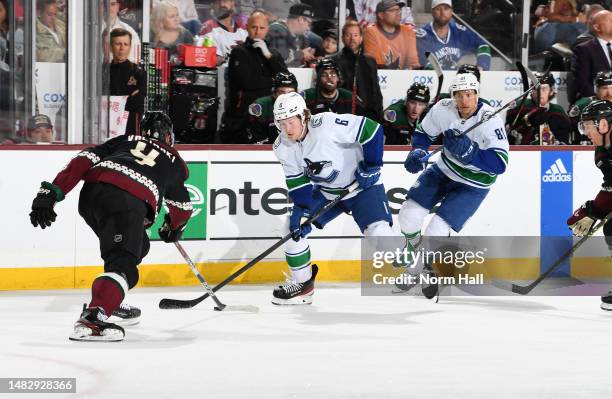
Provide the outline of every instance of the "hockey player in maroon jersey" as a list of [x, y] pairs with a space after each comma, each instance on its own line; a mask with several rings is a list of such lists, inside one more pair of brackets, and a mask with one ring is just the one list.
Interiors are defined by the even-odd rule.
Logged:
[[[600, 191], [593, 200], [588, 201], [575, 211], [566, 222], [575, 236], [583, 236], [590, 233], [597, 220], [604, 219], [612, 210], [612, 150], [611, 145], [612, 119], [612, 103], [605, 100], [597, 100], [588, 105], [582, 112], [578, 126], [580, 133], [587, 136], [595, 146], [595, 164], [603, 172], [603, 183]], [[608, 246], [612, 251], [612, 221], [608, 221], [604, 226], [603, 230]], [[612, 291], [602, 296], [601, 308], [612, 312]]]
[[127, 291], [135, 286], [139, 278], [138, 266], [151, 247], [145, 229], [153, 224], [163, 201], [169, 210], [159, 233], [164, 242], [174, 242], [179, 240], [192, 212], [192, 205], [184, 183], [188, 176], [187, 166], [173, 146], [174, 138], [171, 120], [163, 112], [148, 112], [141, 122], [141, 135], [130, 136], [122, 135], [97, 146], [86, 149], [77, 154], [55, 178], [52, 183], [42, 181], [41, 188], [33, 202], [30, 217], [33, 226], [48, 227], [56, 220], [55, 204], [63, 199], [80, 181], [84, 181], [79, 200], [79, 213], [99, 238], [101, 254], [104, 264], [104, 272], [93, 281], [91, 303], [85, 305], [80, 317], [75, 324], [70, 340], [89, 341], [121, 341], [125, 334], [121, 326], [108, 320], [111, 315], [126, 318], [134, 316], [133, 312], [141, 313], [138, 309], [131, 309], [131, 313], [120, 307]]

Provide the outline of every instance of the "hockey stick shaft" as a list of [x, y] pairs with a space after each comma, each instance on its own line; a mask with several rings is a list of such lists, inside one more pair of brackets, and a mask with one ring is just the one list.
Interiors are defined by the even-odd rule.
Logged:
[[584, 236], [568, 250], [538, 278], [530, 284], [526, 286], [522, 286], [514, 284], [512, 286], [512, 292], [517, 293], [522, 295], [526, 295], [530, 292], [545, 279], [555, 270], [568, 258], [587, 240], [597, 231], [607, 223], [612, 217], [612, 212], [610, 212], [593, 227], [588, 234]]
[[[496, 111], [484, 117], [480, 121], [473, 125], [469, 128], [462, 132], [459, 136], [463, 136], [483, 124], [487, 122], [509, 106], [522, 98], [535, 89], [540, 85], [540, 81], [531, 85], [528, 91], [521, 94], [521, 95], [510, 101]], [[435, 154], [440, 151], [445, 147], [440, 146], [419, 160], [422, 162], [426, 162]]]
[[438, 60], [432, 52], [427, 55], [427, 59], [433, 68], [437, 75], [438, 79], [438, 83], [433, 103], [435, 104], [439, 99], [440, 94], [444, 78], [444, 74]]
[[208, 295], [212, 297], [220, 311], [227, 306], [221, 302], [214, 293], [202, 275], [197, 269], [197, 268], [189, 256], [186, 252], [183, 247], [178, 241], [174, 243], [179, 252], [190, 267], [192, 271], [196, 276], [202, 285], [205, 289]]
[[[214, 293], [216, 292], [254, 266], [263, 259], [290, 239], [291, 239], [293, 234], [289, 233], [244, 266], [235, 272], [210, 290]], [[197, 298], [190, 300], [182, 300], [165, 298], [160, 301], [159, 307], [163, 309], [170, 309], [191, 308], [204, 300], [209, 296], [208, 292]], [[335, 206], [358, 187], [357, 183], [353, 183], [344, 193], [339, 195], [333, 200], [328, 203], [303, 223], [302, 225], [312, 223], [318, 220], [324, 214]]]

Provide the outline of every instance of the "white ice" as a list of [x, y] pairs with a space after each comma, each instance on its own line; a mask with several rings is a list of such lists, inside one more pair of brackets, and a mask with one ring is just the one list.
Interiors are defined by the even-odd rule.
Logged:
[[129, 293], [129, 303], [143, 308], [141, 325], [127, 329], [125, 341], [118, 343], [89, 343], [69, 341], [67, 337], [83, 303], [89, 299], [89, 290], [0, 293], [0, 377], [77, 377], [77, 394], [13, 395], [0, 394], [0, 398], [194, 398], [255, 398], [262, 399], [285, 398], [555, 398], [612, 398], [612, 313], [599, 310], [599, 297], [443, 297], [438, 304], [413, 296], [362, 297], [358, 285], [318, 285], [312, 306], [280, 307], [270, 304], [271, 286], [231, 286], [218, 292], [226, 304], [259, 306], [259, 313], [214, 312], [208, 299], [190, 310], [159, 310], [157, 305], [161, 297], [193, 298], [201, 294], [201, 289], [194, 287], [179, 289], [136, 289]]

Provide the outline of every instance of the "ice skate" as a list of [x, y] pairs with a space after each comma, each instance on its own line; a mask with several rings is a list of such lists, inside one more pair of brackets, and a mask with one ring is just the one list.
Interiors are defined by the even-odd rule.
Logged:
[[612, 311], [612, 291], [611, 291], [601, 297], [601, 301], [602, 301], [600, 306], [602, 310], [611, 311]]
[[108, 320], [109, 323], [114, 323], [121, 326], [132, 326], [138, 324], [140, 321], [141, 311], [139, 308], [135, 307], [123, 302], [118, 308], [114, 310], [111, 316]]
[[83, 311], [74, 326], [74, 330], [68, 339], [76, 341], [92, 341], [111, 342], [122, 341], [125, 334], [124, 329], [119, 325], [107, 322], [108, 318], [103, 309], [98, 307], [92, 308], [88, 308], [84, 305]]
[[318, 266], [315, 264], [312, 265], [312, 276], [307, 282], [299, 283], [291, 279], [287, 279], [286, 283], [274, 289], [272, 303], [276, 305], [308, 305], [312, 303], [312, 297], [314, 293], [314, 283], [318, 270]]
[[[424, 296], [428, 299], [433, 300], [436, 304], [439, 299], [439, 291], [437, 282], [428, 282], [428, 280], [422, 277], [421, 286], [422, 292]], [[430, 264], [426, 264], [421, 275], [430, 279], [438, 276]]]

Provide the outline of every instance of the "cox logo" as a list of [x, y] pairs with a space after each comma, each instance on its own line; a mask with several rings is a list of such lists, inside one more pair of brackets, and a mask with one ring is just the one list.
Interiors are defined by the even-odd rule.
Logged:
[[381, 85], [386, 85], [387, 83], [388, 75], [378, 75], [379, 83]]
[[514, 76], [507, 76], [504, 81], [506, 86], [515, 86], [522, 85], [522, 78]]
[[502, 106], [502, 100], [496, 99], [487, 99], [487, 100], [491, 106], [491, 107], [496, 108], [501, 108]]
[[433, 85], [433, 77], [431, 76], [416, 75], [413, 79], [413, 83], [419, 83], [431, 86]]
[[64, 102], [65, 100], [65, 94], [61, 93], [45, 93], [43, 96], [43, 101], [47, 102], [56, 103]]

